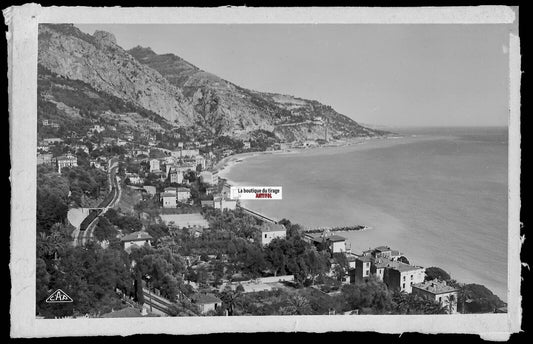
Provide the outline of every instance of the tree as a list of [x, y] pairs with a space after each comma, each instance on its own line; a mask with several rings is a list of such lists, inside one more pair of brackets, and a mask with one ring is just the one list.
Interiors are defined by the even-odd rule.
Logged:
[[426, 298], [420, 296], [415, 294], [408, 294], [404, 292], [395, 292], [393, 296], [393, 302], [394, 306], [393, 311], [398, 314], [445, 314], [447, 310], [440, 302]]
[[159, 288], [163, 296], [172, 301], [175, 301], [179, 290], [178, 286], [179, 284], [178, 280], [173, 276], [168, 273], [164, 275], [162, 280], [159, 285]]
[[37, 311], [39, 314], [40, 304], [47, 298], [50, 291], [49, 286], [51, 275], [48, 273], [46, 264], [44, 260], [40, 258], [37, 258], [36, 263], [36, 295]]
[[444, 281], [449, 281], [451, 278], [449, 274], [445, 271], [442, 269], [438, 267], [430, 267], [425, 270], [426, 275], [425, 279], [426, 281], [430, 280], [437, 279]]
[[169, 231], [168, 227], [164, 224], [153, 224], [149, 226], [148, 227], [146, 231], [154, 238], [154, 241], [158, 241], [161, 237], [164, 237], [169, 235]]
[[287, 300], [287, 306], [281, 307], [279, 312], [284, 315], [307, 315], [312, 314], [312, 312], [309, 301], [303, 296], [296, 294], [289, 296]]
[[69, 245], [71, 239], [67, 232], [67, 227], [63, 225], [59, 224], [54, 224], [50, 230], [48, 234], [42, 232], [38, 233], [36, 247], [37, 245], [37, 257], [45, 259], [45, 260], [56, 259], [59, 257], [64, 255], [65, 251]]
[[238, 307], [241, 303], [242, 294], [241, 292], [232, 290], [230, 286], [226, 286], [222, 292], [220, 293], [220, 297], [223, 302], [224, 307], [228, 310], [228, 315], [230, 316], [234, 315], [237, 306]]
[[357, 282], [354, 284], [344, 285], [341, 290], [341, 292], [350, 310], [356, 309], [367, 308], [373, 309], [375, 312], [380, 313], [387, 311], [393, 307], [392, 296], [386, 285], [380, 281], [373, 277], [372, 277], [367, 280], [362, 282]]
[[479, 284], [461, 284], [459, 290], [458, 303], [461, 307], [461, 313], [492, 313], [496, 309], [505, 306], [505, 303], [497, 296], [484, 286]]
[[115, 238], [117, 238], [116, 237], [118, 233], [114, 227], [109, 221], [108, 219], [104, 217], [100, 217], [96, 226], [93, 233], [97, 240], [100, 241], [108, 240], [109, 241]]

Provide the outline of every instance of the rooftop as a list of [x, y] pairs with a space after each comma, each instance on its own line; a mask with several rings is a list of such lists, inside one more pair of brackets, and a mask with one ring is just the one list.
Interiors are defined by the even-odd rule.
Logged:
[[326, 238], [326, 240], [333, 242], [337, 242], [346, 241], [346, 238], [343, 237], [338, 235], [332, 235]]
[[222, 301], [217, 297], [212, 294], [197, 294], [192, 297], [195, 303], [200, 304], [204, 304], [221, 303]]
[[175, 198], [176, 196], [176, 194], [171, 192], [165, 192], [161, 194], [162, 199], [163, 198], [168, 197]]
[[153, 239], [147, 232], [143, 231], [139, 231], [135, 232], [128, 234], [121, 238], [121, 241], [138, 241], [151, 240]]
[[177, 192], [190, 192], [190, 189], [185, 187], [178, 187], [177, 190]]
[[263, 223], [260, 228], [261, 232], [273, 232], [284, 231], [285, 233], [286, 229], [284, 225], [267, 222], [263, 222]]
[[362, 256], [354, 259], [364, 262], [371, 262], [373, 261], [373, 257], [369, 256]]
[[424, 283], [413, 284], [412, 287], [427, 291], [434, 294], [448, 293], [450, 292], [457, 291], [457, 289], [451, 286], [447, 285], [445, 281], [441, 281], [436, 279], [429, 281], [422, 282]]
[[70, 154], [66, 154], [68, 155], [62, 155], [57, 157], [57, 160], [70, 160], [77, 159], [76, 157]]
[[386, 260], [382, 267], [385, 267], [390, 268], [396, 270], [400, 272], [404, 272], [416, 270], [423, 269], [422, 267], [410, 265], [402, 262]]

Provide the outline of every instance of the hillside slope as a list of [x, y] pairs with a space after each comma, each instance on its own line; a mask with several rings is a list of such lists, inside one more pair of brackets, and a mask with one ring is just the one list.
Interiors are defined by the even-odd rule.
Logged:
[[[157, 54], [149, 48], [136, 47], [127, 51], [118, 46], [114, 35], [98, 30], [92, 35], [85, 34], [71, 24], [40, 24], [39, 29], [39, 66], [53, 74], [71, 80], [78, 80], [84, 84], [70, 84], [70, 88], [79, 86], [81, 94], [87, 94], [87, 87], [92, 88], [96, 93], [109, 95], [136, 109], [144, 109], [150, 118], [154, 114], [166, 120], [169, 125], [201, 129], [213, 137], [228, 136], [246, 139], [259, 131], [273, 132], [279, 140], [291, 141], [324, 138], [327, 126], [328, 138], [371, 136], [381, 135], [385, 132], [364, 127], [348, 117], [338, 113], [330, 107], [313, 100], [307, 100], [287, 95], [259, 92], [245, 89], [205, 71], [173, 54]], [[75, 108], [69, 112], [77, 113]]]

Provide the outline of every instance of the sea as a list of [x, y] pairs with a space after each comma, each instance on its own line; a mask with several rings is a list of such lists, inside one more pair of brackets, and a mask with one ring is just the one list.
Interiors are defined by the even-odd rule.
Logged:
[[349, 146], [329, 147], [279, 154], [265, 154], [247, 158], [220, 173], [233, 185], [262, 186], [283, 186], [283, 200], [250, 200], [244, 202], [243, 206], [277, 219], [286, 218], [307, 228], [365, 225], [369, 230], [336, 233], [347, 238], [348, 244], [354, 254], [378, 246], [385, 245], [404, 253], [411, 263], [425, 267], [436, 266], [444, 269], [460, 282], [483, 284], [503, 300], [507, 300], [508, 186], [508, 128], [405, 128], [393, 130], [402, 137], [369, 140]]

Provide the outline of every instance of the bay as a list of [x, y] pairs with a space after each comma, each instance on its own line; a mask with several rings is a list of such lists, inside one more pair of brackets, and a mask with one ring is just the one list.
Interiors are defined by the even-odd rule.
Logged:
[[244, 206], [277, 219], [286, 218], [307, 227], [338, 226], [361, 224], [371, 227], [368, 231], [339, 233], [347, 238], [353, 252], [358, 253], [367, 248], [386, 245], [401, 251], [416, 265], [441, 267], [450, 273], [452, 277], [462, 282], [483, 284], [505, 301], [507, 290], [507, 128], [421, 128], [401, 130], [404, 138], [374, 140], [351, 146], [314, 149], [298, 153], [276, 154], [264, 154], [248, 158], [219, 174], [237, 185], [266, 186], [283, 186], [283, 201], [261, 200], [246, 201]]

